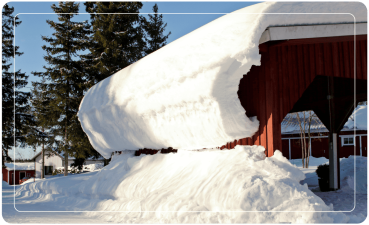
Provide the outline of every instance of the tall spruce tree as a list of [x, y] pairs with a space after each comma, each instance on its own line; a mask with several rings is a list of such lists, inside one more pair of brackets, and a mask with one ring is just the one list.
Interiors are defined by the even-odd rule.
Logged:
[[58, 146], [58, 151], [64, 151], [64, 175], [67, 176], [68, 172], [68, 155], [72, 155], [78, 157], [94, 151], [82, 129], [77, 117], [78, 108], [85, 92], [91, 85], [85, 71], [86, 64], [81, 58], [80, 52], [88, 48], [89, 44], [88, 40], [91, 33], [90, 26], [87, 22], [74, 22], [70, 20], [78, 13], [79, 5], [74, 2], [59, 2], [57, 7], [54, 3], [51, 7], [54, 12], [58, 14], [58, 22], [47, 20], [47, 22], [55, 31], [51, 37], [43, 37], [41, 38], [49, 44], [41, 47], [48, 53], [44, 58], [47, 62], [49, 66], [44, 66], [45, 72], [33, 74], [44, 78], [44, 84], [40, 83], [35, 83], [47, 97], [49, 106], [52, 110], [44, 110], [45, 116], [47, 120], [45, 126], [51, 127], [54, 136], [63, 136], [63, 144]]
[[11, 60], [16, 56], [20, 56], [24, 53], [19, 52], [19, 46], [14, 46], [13, 33], [14, 26], [20, 25], [21, 21], [13, 16], [14, 7], [9, 7], [6, 3], [2, 10], [2, 147], [3, 167], [5, 160], [11, 160], [7, 152], [13, 147], [24, 146], [26, 143], [26, 137], [32, 117], [29, 113], [30, 108], [29, 107], [28, 100], [30, 93], [20, 90], [27, 85], [27, 76], [19, 70], [15, 71], [11, 71]]
[[91, 21], [94, 33], [93, 33], [91, 41], [92, 45], [90, 49], [91, 53], [87, 59], [91, 65], [89, 72], [91, 79], [96, 83], [137, 61], [144, 56], [145, 41], [144, 40], [144, 32], [141, 26], [142, 17], [138, 13], [142, 6], [142, 2], [86, 2], [85, 4], [87, 12], [91, 13]]
[[52, 98], [52, 94], [46, 91], [46, 82], [44, 77], [41, 82], [32, 82], [33, 87], [31, 97], [32, 110], [33, 118], [34, 119], [32, 128], [29, 133], [27, 139], [27, 144], [32, 147], [36, 150], [37, 147], [41, 147], [41, 154], [42, 158], [41, 163], [41, 179], [43, 179], [45, 174], [44, 169], [44, 164], [45, 150], [51, 151], [57, 146], [59, 146], [61, 141], [56, 138], [60, 131], [58, 130], [49, 123], [49, 115], [52, 113], [53, 109], [50, 105]]
[[168, 24], [163, 22], [163, 18], [162, 14], [158, 14], [158, 7], [156, 3], [153, 7], [153, 11], [155, 14], [148, 14], [149, 20], [144, 19], [143, 23], [143, 27], [146, 33], [146, 37], [145, 37], [147, 44], [147, 48], [146, 48], [144, 53], [149, 54], [157, 50], [162, 47], [166, 44], [166, 41], [171, 33], [170, 31], [167, 35], [164, 35], [164, 33], [165, 29], [167, 25]]

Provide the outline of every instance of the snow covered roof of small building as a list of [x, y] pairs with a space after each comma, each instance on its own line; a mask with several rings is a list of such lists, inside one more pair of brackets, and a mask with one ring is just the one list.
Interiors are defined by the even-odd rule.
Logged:
[[[59, 157], [63, 160], [64, 160], [64, 152], [59, 153], [55, 151], [54, 152], [53, 150], [51, 155], [55, 155]], [[96, 161], [105, 160], [103, 159], [105, 158], [101, 157], [96, 158], [92, 156], [85, 159], [88, 160], [98, 160]], [[33, 160], [39, 156], [41, 155], [41, 151], [37, 153], [31, 160]], [[51, 151], [47, 150], [46, 152], [45, 150], [45, 154], [46, 156], [50, 155]], [[68, 160], [74, 160], [75, 158], [76, 157], [68, 156]]]
[[[344, 126], [341, 131], [365, 130], [367, 130], [367, 105], [359, 105], [353, 112]], [[281, 134], [289, 134], [300, 133], [300, 125], [298, 121], [296, 113], [289, 113], [284, 119], [281, 124]], [[329, 131], [320, 120], [317, 116], [312, 116], [314, 117], [311, 122], [310, 133], [318, 133], [329, 132]], [[304, 113], [307, 121], [310, 115], [314, 115], [314, 111], [306, 111], [304, 112], [299, 112], [299, 116], [301, 124], [301, 127], [303, 127], [304, 122]], [[307, 132], [309, 124], [307, 122], [305, 125], [305, 131]], [[354, 122], [356, 118], [356, 123]]]
[[8, 170], [33, 170], [35, 169], [34, 164], [35, 163], [20, 163], [14, 162], [16, 163], [5, 163], [5, 167], [6, 166]]
[[[57, 155], [55, 156], [61, 157], [60, 154], [59, 154], [55, 151], [45, 150], [45, 156], [48, 156], [46, 157], [50, 156]], [[39, 152], [34, 156], [30, 159], [32, 160], [35, 160], [37, 157], [41, 155], [41, 151]]]
[[110, 158], [111, 152], [125, 150], [136, 150], [142, 148], [157, 149], [171, 147], [178, 149], [195, 149], [216, 147], [235, 140], [252, 136], [259, 128], [259, 121], [255, 118], [248, 118], [237, 96], [240, 80], [250, 69], [252, 65], [260, 65], [260, 58], [258, 46], [262, 34], [268, 27], [275, 26], [308, 25], [367, 22], [367, 9], [362, 3], [350, 2], [296, 2], [265, 2], [241, 9], [221, 17], [180, 38], [114, 74], [92, 87], [86, 94], [80, 105], [78, 116], [82, 126], [94, 148], [106, 158]]
[[[85, 159], [86, 160], [95, 160], [97, 161], [104, 160], [104, 158], [100, 156], [101, 157], [96, 158], [93, 156], [91, 156]], [[68, 160], [73, 159], [74, 161], [75, 157], [68, 155]], [[62, 158], [63, 160], [64, 158], [64, 152], [62, 152], [59, 154]]]

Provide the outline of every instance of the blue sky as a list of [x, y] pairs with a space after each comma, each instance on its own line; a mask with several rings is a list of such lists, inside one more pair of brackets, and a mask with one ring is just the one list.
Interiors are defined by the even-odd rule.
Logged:
[[[35, 71], [39, 72], [43, 71], [43, 67], [46, 63], [43, 58], [45, 53], [40, 46], [47, 44], [41, 40], [41, 36], [51, 36], [53, 31], [45, 21], [50, 20], [57, 21], [57, 17], [51, 9], [52, 3], [57, 4], [57, 2], [8, 2], [8, 5], [14, 7], [14, 15], [17, 15], [22, 22], [15, 30], [15, 44], [20, 47], [20, 51], [25, 53], [15, 59], [15, 68], [25, 72], [29, 77], [26, 91], [30, 91], [32, 81], [38, 80], [38, 78], [32, 76], [30, 72]], [[147, 1], [143, 3], [143, 7], [139, 13], [152, 13], [152, 7], [157, 2], [159, 9], [159, 13], [186, 13], [184, 14], [164, 14], [163, 19], [167, 24], [166, 33], [172, 32], [167, 41], [169, 43], [206, 24], [223, 15], [256, 3], [257, 2], [161, 2]], [[16, 158], [30, 158], [36, 153], [31, 149], [16, 149]], [[89, 19], [89, 15], [85, 14], [74, 17], [74, 21], [83, 21]], [[85, 6], [80, 1], [80, 13], [85, 13]], [[192, 14], [190, 13], [217, 13], [215, 14]], [[50, 14], [41, 14], [43, 13], [52, 13]], [[13, 156], [13, 152], [9, 153]]]

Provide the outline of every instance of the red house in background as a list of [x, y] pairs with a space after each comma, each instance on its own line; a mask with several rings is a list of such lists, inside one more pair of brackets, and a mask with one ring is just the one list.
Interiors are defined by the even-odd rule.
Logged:
[[22, 183], [26, 180], [30, 178], [35, 176], [35, 170], [34, 163], [5, 163], [5, 168], [3, 167], [2, 169], [3, 181], [5, 181], [10, 185], [18, 185]]
[[[363, 156], [367, 157], [367, 130], [366, 126], [367, 122], [367, 105], [363, 105], [356, 108], [353, 114], [338, 135], [339, 136], [338, 147], [339, 154], [341, 158], [345, 157], [346, 158], [351, 155]], [[288, 114], [281, 123], [282, 143], [282, 154], [288, 159], [297, 159], [302, 158], [302, 154], [300, 132], [300, 126], [297, 119], [296, 114]], [[329, 140], [328, 138], [329, 132], [322, 122], [316, 116], [311, 123], [310, 155], [317, 158], [322, 157], [329, 159], [329, 151], [328, 146]], [[356, 114], [356, 123], [354, 127], [353, 115]], [[301, 111], [300, 120], [301, 122], [303, 119], [303, 114]], [[309, 115], [307, 111], [304, 115]], [[309, 135], [305, 132], [306, 137]], [[305, 142], [309, 142], [307, 138]]]

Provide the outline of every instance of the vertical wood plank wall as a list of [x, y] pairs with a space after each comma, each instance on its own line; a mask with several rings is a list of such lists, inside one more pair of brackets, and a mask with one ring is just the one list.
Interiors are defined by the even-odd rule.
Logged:
[[[259, 48], [261, 56], [261, 66], [252, 66], [250, 70], [240, 81], [238, 94], [241, 104], [245, 108], [247, 117], [257, 116], [260, 123], [259, 129], [253, 137], [245, 138], [227, 143], [220, 148], [222, 149], [231, 149], [238, 145], [261, 145], [265, 147], [267, 157], [272, 156], [274, 151], [278, 149], [282, 151], [281, 128], [281, 123], [283, 119], [290, 111], [306, 89], [317, 75], [352, 78], [355, 78], [354, 67], [355, 60], [354, 55], [354, 36], [345, 36], [343, 37], [319, 38], [303, 39], [263, 43]], [[356, 78], [366, 80], [367, 78], [367, 35], [356, 35]]]

